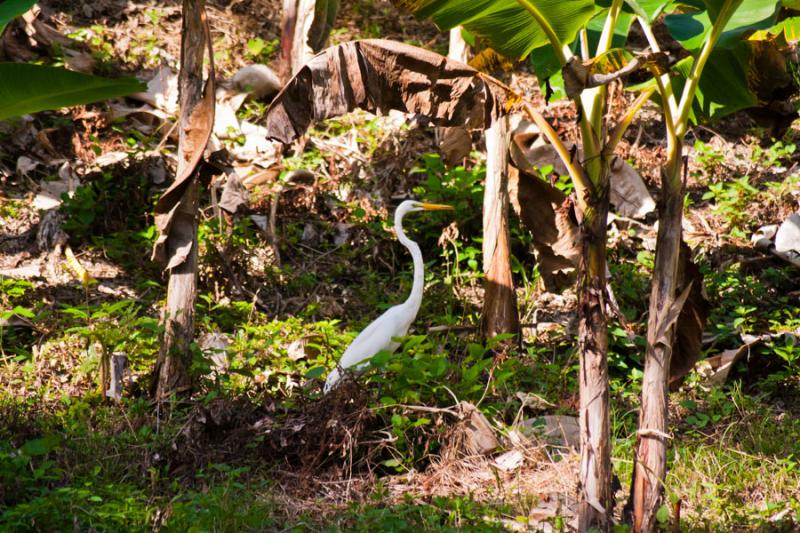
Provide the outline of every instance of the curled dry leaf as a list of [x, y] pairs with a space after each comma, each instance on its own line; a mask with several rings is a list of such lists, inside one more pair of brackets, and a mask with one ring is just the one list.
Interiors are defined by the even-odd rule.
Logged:
[[583, 90], [608, 84], [612, 81], [625, 77], [638, 70], [646, 68], [656, 75], [662, 74], [668, 70], [669, 64], [669, 57], [665, 52], [647, 53], [635, 56], [623, 49], [616, 48], [588, 61], [582, 61], [573, 56], [562, 69], [562, 73], [566, 95], [571, 99], [578, 97]]
[[670, 361], [670, 369], [669, 384], [671, 389], [677, 388], [688, 373], [693, 369], [697, 362], [702, 348], [703, 331], [710, 311], [710, 304], [704, 293], [703, 286], [703, 276], [699, 269], [692, 259], [692, 254], [688, 245], [683, 241], [680, 248], [679, 267], [679, 293], [684, 299], [677, 318], [676, 336]]
[[[166, 269], [175, 268], [186, 260], [193, 245], [194, 233], [193, 228], [184, 228], [171, 236], [171, 232], [176, 213], [181, 205], [185, 192], [190, 185], [198, 165], [201, 161], [213, 129], [215, 109], [215, 91], [213, 57], [209, 27], [204, 14], [197, 18], [202, 21], [202, 36], [194, 35], [201, 43], [197, 46], [188, 46], [183, 48], [182, 67], [180, 75], [181, 112], [179, 130], [179, 150], [177, 171], [175, 180], [155, 205], [155, 222], [159, 235], [153, 249], [153, 260], [168, 261]], [[204, 59], [207, 51], [210, 62], [209, 70], [204, 83]], [[171, 257], [167, 257], [167, 240], [173, 238]]]
[[268, 137], [288, 144], [304, 133], [312, 122], [341, 115], [358, 108], [372, 112], [387, 112], [392, 109], [422, 115], [437, 126], [448, 127], [461, 125], [471, 129], [483, 129], [489, 126], [494, 118], [508, 111], [514, 102], [499, 82], [462, 63], [448, 59], [436, 53], [406, 44], [384, 40], [372, 39], [345, 43], [327, 49], [310, 60], [288, 83], [276, 97], [267, 114]]

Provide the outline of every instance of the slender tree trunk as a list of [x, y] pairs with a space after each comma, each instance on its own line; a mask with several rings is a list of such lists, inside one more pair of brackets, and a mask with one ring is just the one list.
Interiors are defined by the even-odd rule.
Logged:
[[673, 157], [667, 163], [662, 176], [662, 201], [656, 245], [656, 255], [650, 299], [647, 342], [642, 390], [642, 398], [636, 456], [632, 486], [634, 532], [652, 531], [655, 524], [655, 514], [660, 505], [666, 473], [668, 396], [667, 387], [672, 349], [675, 336], [675, 310], [676, 292], [679, 286], [679, 263], [683, 202], [683, 192], [681, 176], [682, 162], [682, 145], [678, 144]]
[[511, 269], [509, 242], [508, 213], [509, 201], [507, 168], [509, 160], [509, 129], [508, 118], [504, 116], [496, 121], [486, 132], [487, 164], [483, 211], [483, 265], [485, 276], [485, 292], [482, 319], [482, 329], [485, 336], [491, 337], [501, 333], [519, 333], [519, 319]]
[[170, 271], [167, 294], [167, 300], [164, 312], [165, 331], [156, 367], [157, 376], [156, 399], [162, 399], [175, 392], [181, 392], [190, 388], [191, 345], [194, 335], [194, 310], [197, 288], [197, 238], [198, 222], [197, 218], [199, 189], [197, 180], [193, 179], [178, 206], [167, 246], [167, 252], [171, 258], [181, 244], [190, 242], [191, 249], [185, 261]]
[[581, 447], [580, 478], [582, 495], [579, 510], [579, 531], [599, 530], [608, 532], [612, 510], [608, 374], [607, 360], [608, 340], [605, 298], [606, 292], [606, 230], [609, 201], [607, 171], [605, 167], [606, 178], [594, 181], [605, 186], [597, 187], [584, 213], [581, 225], [582, 235], [582, 251], [580, 269], [579, 299], [580, 405], [579, 419]]
[[179, 79], [181, 109], [176, 177], [172, 185], [161, 197], [155, 207], [159, 237], [154, 248], [154, 258], [167, 261], [166, 269], [169, 273], [167, 300], [162, 319], [164, 330], [163, 340], [155, 370], [155, 398], [161, 400], [173, 393], [184, 391], [190, 387], [191, 344], [194, 334], [194, 306], [196, 294], [198, 205], [199, 201], [198, 169], [214, 124], [214, 66], [210, 32], [206, 18], [204, 0], [184, 0], [181, 42], [181, 68]]

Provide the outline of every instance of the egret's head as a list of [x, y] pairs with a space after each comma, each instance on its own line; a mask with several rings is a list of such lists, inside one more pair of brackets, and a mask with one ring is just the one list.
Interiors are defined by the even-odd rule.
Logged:
[[397, 207], [398, 212], [436, 211], [449, 210], [455, 210], [452, 206], [442, 204], [438, 204], [415, 201], [416, 200], [406, 200]]

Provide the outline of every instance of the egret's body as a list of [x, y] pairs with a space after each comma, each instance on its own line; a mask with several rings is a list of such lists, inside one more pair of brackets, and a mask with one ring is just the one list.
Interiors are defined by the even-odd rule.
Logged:
[[336, 386], [342, 377], [341, 370], [357, 366], [383, 350], [394, 352], [400, 345], [392, 338], [405, 336], [417, 315], [422, 301], [424, 282], [424, 268], [422, 254], [417, 243], [408, 238], [403, 229], [402, 222], [405, 215], [410, 212], [429, 210], [439, 210], [452, 209], [449, 205], [429, 204], [408, 200], [401, 203], [395, 211], [394, 228], [398, 239], [411, 253], [414, 271], [413, 283], [410, 295], [406, 301], [389, 309], [360, 333], [344, 353], [337, 367], [328, 375], [324, 388], [326, 393]]

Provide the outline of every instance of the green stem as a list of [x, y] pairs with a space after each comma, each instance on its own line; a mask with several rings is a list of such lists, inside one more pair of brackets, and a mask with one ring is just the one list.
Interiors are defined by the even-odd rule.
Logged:
[[604, 25], [598, 45], [596, 56], [600, 56], [606, 52], [611, 48], [614, 31], [620, 13], [622, 8], [623, 0], [614, 0], [609, 8], [609, 12]]
[[626, 113], [613, 129], [604, 147], [604, 155], [609, 159], [612, 155], [617, 145], [632, 122], [633, 119], [644, 104], [652, 95], [657, 90], [653, 87], [644, 90], [630, 106]]
[[539, 128], [554, 148], [566, 167], [576, 189], [576, 196], [583, 205], [588, 192], [592, 190], [592, 183], [586, 175], [582, 165], [578, 162], [574, 161], [572, 156], [557, 133], [541, 114], [536, 111], [526, 102], [523, 105], [524, 110]]
[[682, 95], [679, 107], [679, 112], [675, 123], [676, 135], [681, 139], [687, 130], [688, 117], [702, 72], [707, 61], [722, 32], [730, 19], [743, 0], [727, 0], [720, 10], [719, 14], [712, 27], [711, 32], [700, 53], [693, 64]]
[[[659, 87], [659, 91], [662, 98], [662, 102], [666, 102], [664, 106], [665, 120], [668, 115], [671, 120], [678, 115], [678, 109], [669, 75], [669, 73], [665, 73], [659, 77], [656, 77], [656, 82], [658, 86], [659, 82], [664, 87]], [[647, 40], [652, 52], [657, 53], [661, 51], [659, 44], [652, 30], [650, 23], [645, 19], [641, 17], [636, 18]], [[674, 129], [674, 122], [667, 124]]]
[[[576, 106], [583, 109], [581, 127], [582, 140], [584, 151], [585, 164], [587, 168], [587, 172], [592, 182], [596, 185], [603, 185], [595, 182], [604, 174], [602, 167], [605, 163], [600, 158], [605, 152], [602, 146], [602, 141], [605, 137], [604, 124], [604, 117], [606, 108], [607, 90], [606, 86], [602, 86], [584, 91], [580, 97], [576, 99]], [[621, 11], [623, 0], [613, 0], [601, 34], [597, 50], [597, 56], [607, 52], [611, 47], [614, 29]]]

